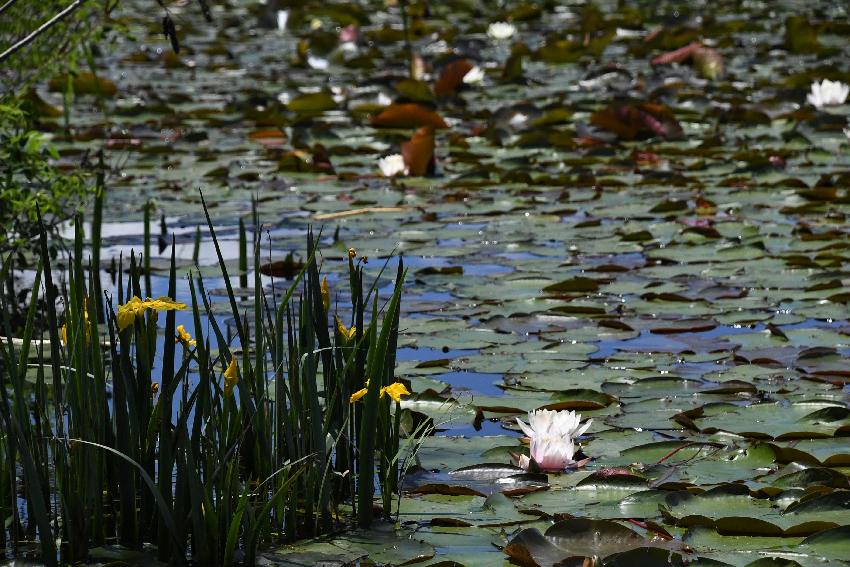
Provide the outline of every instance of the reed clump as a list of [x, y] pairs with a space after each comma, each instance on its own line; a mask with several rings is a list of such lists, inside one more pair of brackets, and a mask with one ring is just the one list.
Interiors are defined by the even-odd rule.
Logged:
[[[206, 219], [228, 297], [234, 332], [221, 328], [199, 271], [188, 273], [186, 297], [178, 297], [178, 271], [173, 245], [165, 296], [152, 299], [148, 258], [135, 255], [117, 264], [114, 290], [101, 290], [99, 225], [104, 191], [99, 191], [91, 239], [84, 238], [82, 218], [76, 218], [74, 243], [63, 270], [48, 253], [47, 232], [42, 231], [32, 296], [24, 328], [15, 333], [6, 315], [8, 298], [0, 298], [5, 337], [0, 343], [0, 516], [12, 519], [0, 533], [7, 554], [20, 555], [36, 541], [38, 556], [47, 566], [84, 560], [92, 547], [115, 543], [132, 548], [153, 543], [160, 560], [176, 563], [252, 565], [260, 547], [325, 533], [348, 525], [367, 526], [379, 516], [389, 517], [403, 471], [406, 440], [426, 435], [424, 427], [406, 436], [400, 431], [401, 401], [410, 387], [394, 375], [404, 268], [400, 258], [391, 296], [379, 299], [376, 283], [369, 285], [356, 253], [349, 254], [346, 293], [333, 293], [321, 272], [316, 235], [307, 232], [305, 261], [282, 295], [262, 283], [259, 219], [253, 210], [253, 239], [241, 222], [240, 297], [235, 294], [209, 214]], [[3, 280], [14, 268], [11, 256], [2, 262]], [[178, 326], [178, 313], [192, 317]], [[252, 283], [251, 299], [242, 295]]]

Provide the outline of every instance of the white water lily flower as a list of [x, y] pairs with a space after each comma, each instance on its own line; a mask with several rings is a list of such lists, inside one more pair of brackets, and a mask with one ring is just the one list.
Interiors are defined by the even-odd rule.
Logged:
[[524, 126], [528, 120], [528, 116], [525, 114], [520, 112], [516, 112], [510, 119], [508, 123], [511, 127], [519, 128]]
[[807, 96], [807, 101], [817, 108], [821, 108], [825, 106], [838, 105], [843, 104], [850, 93], [850, 86], [839, 81], [831, 81], [826, 79], [819, 83], [816, 81], [811, 84], [811, 91]]
[[286, 30], [289, 14], [289, 10], [278, 10], [277, 15], [277, 24], [278, 30]]
[[505, 22], [493, 22], [488, 27], [487, 34], [491, 39], [500, 40], [510, 38], [516, 33], [516, 27], [512, 24]]
[[521, 467], [528, 470], [532, 458], [542, 471], [562, 471], [575, 462], [574, 457], [576, 449], [575, 440], [591, 426], [592, 418], [583, 424], [580, 423], [581, 415], [571, 411], [536, 410], [528, 413], [529, 424], [525, 424], [521, 419], [516, 420], [522, 430], [530, 439], [530, 451], [531, 459], [527, 456], [521, 455], [519, 461]]
[[843, 130], [844, 135], [850, 140], [850, 127], [845, 127]]
[[404, 162], [404, 157], [400, 154], [394, 154], [382, 158], [378, 160], [378, 165], [382, 173], [386, 177], [393, 177], [399, 174], [407, 175], [408, 169]]
[[473, 66], [464, 76], [462, 82], [465, 84], [471, 84], [480, 83], [484, 79], [485, 75], [484, 71], [478, 66]]
[[325, 70], [328, 68], [329, 64], [328, 60], [320, 57], [316, 57], [312, 55], [308, 55], [307, 62], [310, 67], [317, 70]]

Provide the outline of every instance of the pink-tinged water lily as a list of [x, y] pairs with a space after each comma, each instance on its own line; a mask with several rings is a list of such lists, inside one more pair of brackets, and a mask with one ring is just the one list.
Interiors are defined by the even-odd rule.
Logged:
[[581, 425], [581, 415], [571, 411], [536, 410], [528, 413], [530, 423], [526, 424], [521, 420], [517, 419], [518, 424], [522, 430], [530, 439], [530, 458], [522, 454], [519, 458], [519, 465], [526, 470], [530, 468], [532, 459], [542, 471], [556, 472], [565, 470], [569, 466], [577, 464], [574, 458], [576, 450], [575, 439], [584, 433], [591, 425], [592, 419]]
[[838, 81], [833, 81], [826, 79], [819, 83], [816, 81], [811, 84], [811, 91], [807, 96], [807, 101], [817, 108], [821, 108], [825, 106], [840, 105], [844, 103], [850, 93], [850, 86]]

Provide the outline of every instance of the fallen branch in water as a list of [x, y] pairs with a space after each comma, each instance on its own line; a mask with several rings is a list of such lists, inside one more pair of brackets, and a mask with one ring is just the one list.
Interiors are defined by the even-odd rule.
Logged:
[[352, 209], [348, 210], [314, 215], [314, 220], [328, 220], [340, 218], [344, 218], [371, 213], [383, 213], [404, 212], [408, 210], [406, 207], [365, 207], [358, 209]]

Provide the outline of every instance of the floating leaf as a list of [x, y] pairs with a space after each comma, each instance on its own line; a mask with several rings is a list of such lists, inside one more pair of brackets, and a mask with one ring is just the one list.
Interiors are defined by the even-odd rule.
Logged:
[[422, 127], [415, 131], [410, 140], [401, 144], [401, 151], [405, 164], [408, 169], [409, 175], [416, 176], [423, 176], [433, 174], [435, 165], [434, 154], [434, 149], [435, 143], [434, 132], [431, 127]]
[[[111, 98], [117, 94], [118, 89], [116, 84], [109, 80], [87, 71], [82, 71], [71, 75], [73, 89], [75, 93], [80, 94], [103, 96]], [[49, 85], [50, 90], [55, 91], [64, 91], [66, 87], [69, 75], [61, 75], [50, 80]]]
[[546, 474], [530, 474], [521, 468], [510, 465], [484, 463], [461, 468], [450, 472], [446, 475], [423, 475], [416, 479], [416, 486], [410, 490], [415, 493], [429, 494], [466, 495], [488, 496], [492, 494], [500, 493], [511, 496], [515, 496], [548, 489], [548, 484]]
[[584, 518], [575, 518], [554, 523], [543, 535], [535, 528], [526, 529], [513, 538], [505, 549], [505, 554], [524, 565], [559, 565], [566, 560], [568, 565], [572, 565], [575, 557], [588, 557], [597, 556], [603, 558], [626, 551], [646, 546], [650, 543], [634, 531], [616, 522], [608, 520], [596, 520]]
[[420, 80], [409, 79], [405, 79], [395, 83], [394, 87], [401, 97], [412, 102], [430, 104], [434, 104], [434, 95], [428, 83]]
[[436, 95], [443, 97], [448, 96], [456, 92], [463, 83], [463, 79], [474, 66], [468, 59], [456, 59], [444, 65], [435, 84], [434, 90]]
[[371, 122], [373, 126], [381, 128], [411, 128], [430, 127], [435, 129], [448, 128], [448, 126], [441, 116], [436, 112], [425, 106], [413, 103], [402, 103], [391, 105], [372, 117]]
[[584, 277], [576, 277], [543, 287], [543, 291], [547, 293], [558, 293], [573, 292], [592, 293], [599, 290], [599, 285], [597, 281], [593, 279]]
[[338, 106], [330, 93], [325, 90], [320, 92], [301, 95], [293, 99], [287, 104], [287, 108], [292, 111], [300, 113], [317, 113], [334, 109]]
[[281, 277], [285, 279], [291, 279], [299, 273], [303, 267], [303, 263], [295, 259], [291, 253], [285, 259], [262, 264], [260, 267], [260, 271], [263, 275], [277, 277]]
[[669, 111], [662, 105], [650, 103], [639, 103], [627, 105], [612, 105], [594, 113], [589, 121], [594, 125], [614, 133], [621, 139], [628, 140], [657, 136], [669, 139], [679, 139], [683, 137], [682, 128]]
[[788, 50], [794, 53], [805, 54], [820, 52], [821, 46], [818, 40], [818, 34], [817, 30], [808, 20], [805, 16], [799, 15], [787, 16], [785, 23], [785, 45]]
[[800, 551], [832, 559], [845, 560], [850, 556], [850, 526], [843, 526], [832, 529], [826, 530], [808, 537], [801, 542], [799, 549]]

